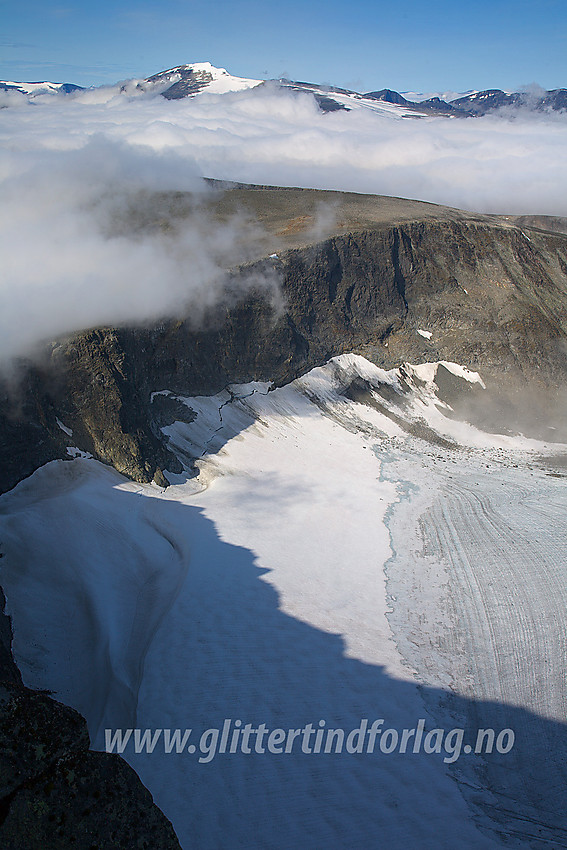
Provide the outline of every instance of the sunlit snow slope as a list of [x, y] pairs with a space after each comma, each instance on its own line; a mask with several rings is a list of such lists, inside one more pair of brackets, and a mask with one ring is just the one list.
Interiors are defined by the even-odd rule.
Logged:
[[14, 623], [14, 653], [28, 686], [47, 687], [86, 716], [95, 745], [104, 748], [104, 728], [205, 729], [222, 727], [225, 719], [288, 729], [312, 723], [352, 730], [364, 719], [384, 718], [386, 728], [412, 728], [423, 717], [429, 728], [512, 728], [517, 741], [509, 754], [464, 755], [452, 765], [436, 753], [220, 754], [206, 764], [191, 754], [123, 752], [175, 826], [184, 848], [418, 848], [561, 847], [567, 826], [563, 796], [566, 778], [565, 575], [565, 480], [537, 459], [566, 447], [485, 433], [451, 418], [449, 402], [439, 400], [440, 375], [449, 375], [483, 394], [481, 377], [453, 363], [408, 365], [386, 373], [356, 355], [344, 355], [277, 391], [264, 384], [232, 386], [216, 397], [179, 398], [188, 408], [187, 420], [164, 429], [180, 459], [198, 458], [198, 477], [170, 475], [169, 489], [132, 484], [107, 467], [87, 459], [50, 463], [0, 499], [0, 538], [4, 554], [0, 575]]

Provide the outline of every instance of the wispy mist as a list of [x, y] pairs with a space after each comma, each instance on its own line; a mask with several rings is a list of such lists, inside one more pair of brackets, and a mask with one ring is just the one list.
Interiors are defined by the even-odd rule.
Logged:
[[[274, 277], [238, 277], [239, 292], [234, 292], [234, 281], [228, 286], [226, 269], [242, 256], [241, 244], [251, 225], [238, 215], [221, 225], [213, 220], [205, 204], [212, 191], [199, 175], [195, 164], [173, 152], [160, 153], [143, 146], [110, 140], [101, 134], [85, 139], [85, 145], [72, 151], [49, 150], [6, 153], [2, 159], [2, 191], [0, 203], [0, 255], [2, 259], [0, 330], [0, 365], [14, 356], [30, 353], [35, 344], [73, 331], [101, 325], [140, 322], [184, 314], [198, 326], [207, 312], [219, 302], [229, 303], [249, 288], [264, 287], [276, 294], [277, 283]], [[182, 215], [171, 215], [172, 203], [155, 194], [176, 190], [191, 193], [183, 202]]]

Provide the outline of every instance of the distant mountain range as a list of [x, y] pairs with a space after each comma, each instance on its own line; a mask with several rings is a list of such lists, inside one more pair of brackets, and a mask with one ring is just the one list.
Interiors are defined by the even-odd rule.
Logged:
[[31, 97], [36, 97], [41, 95], [64, 94], [68, 94], [77, 91], [81, 91], [85, 88], [71, 83], [56, 83], [43, 81], [37, 82], [22, 82], [0, 81], [0, 90], [9, 92], [11, 91]]
[[498, 89], [492, 89], [476, 92], [472, 92], [448, 101], [435, 96], [425, 100], [415, 101], [408, 100], [399, 93], [388, 89], [367, 93], [364, 97], [392, 103], [409, 108], [414, 108], [418, 110], [457, 116], [478, 116], [505, 107], [522, 107], [540, 110], [549, 109], [556, 111], [567, 109], [567, 89], [563, 88], [549, 91], [542, 91], [536, 94], [529, 92], [514, 92], [508, 93]]
[[[567, 88], [544, 91], [507, 92], [497, 89], [467, 92], [463, 94], [448, 92], [438, 95], [425, 96], [409, 92], [407, 97], [395, 90], [384, 89], [363, 93], [337, 87], [287, 79], [263, 80], [235, 77], [227, 71], [205, 62], [182, 65], [163, 71], [146, 78], [117, 84], [117, 91], [127, 94], [146, 93], [160, 95], [169, 100], [191, 97], [204, 93], [221, 94], [269, 85], [297, 93], [312, 94], [323, 113], [364, 108], [398, 117], [423, 117], [429, 115], [453, 117], [477, 117], [503, 108], [562, 111], [567, 109]], [[45, 95], [66, 95], [84, 91], [82, 87], [69, 83], [0, 81], [0, 91], [11, 92], [33, 98]]]

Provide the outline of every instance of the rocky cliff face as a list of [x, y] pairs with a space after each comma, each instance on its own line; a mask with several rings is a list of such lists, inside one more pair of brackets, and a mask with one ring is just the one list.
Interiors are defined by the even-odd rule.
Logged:
[[[503, 218], [470, 215], [430, 205], [349, 195], [342, 208], [333, 193], [238, 188], [238, 203], [248, 200], [266, 229], [264, 255], [274, 246], [278, 256], [255, 260], [232, 275], [276, 273], [280, 279], [285, 308], [277, 315], [261, 294], [252, 294], [232, 308], [213, 311], [201, 328], [195, 329], [189, 317], [166, 321], [151, 328], [109, 328], [92, 330], [53, 344], [42, 363], [28, 368], [15, 388], [4, 385], [0, 405], [0, 488], [5, 491], [44, 462], [57, 457], [68, 457], [67, 446], [79, 447], [135, 480], [164, 482], [162, 469], [177, 470], [176, 463], [161, 440], [159, 428], [174, 415], [150, 400], [152, 392], [168, 389], [189, 395], [214, 393], [230, 382], [270, 379], [280, 386], [338, 353], [355, 350], [382, 367], [391, 368], [405, 361], [455, 360], [484, 374], [497, 407], [505, 411], [511, 428], [525, 405], [524, 392], [545, 397], [545, 416], [552, 416], [567, 375], [567, 238], [560, 234], [518, 226]], [[317, 240], [294, 223], [309, 221], [319, 196], [333, 195], [334, 224]]]

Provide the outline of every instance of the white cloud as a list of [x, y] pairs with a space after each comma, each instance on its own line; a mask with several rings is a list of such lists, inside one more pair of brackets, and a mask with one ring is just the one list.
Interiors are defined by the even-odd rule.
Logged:
[[[243, 229], [249, 226], [244, 218], [236, 218], [221, 226], [212, 221], [205, 204], [211, 191], [190, 160], [93, 135], [82, 148], [70, 151], [48, 150], [4, 153], [0, 210], [0, 254], [2, 261], [0, 327], [0, 363], [32, 351], [35, 344], [79, 329], [108, 324], [139, 322], [188, 312], [197, 325], [209, 307], [235, 297], [227, 291], [225, 270], [238, 255]], [[192, 192], [192, 203], [175, 226], [160, 227], [159, 200], [147, 194], [175, 189]], [[265, 286], [273, 293], [277, 281], [249, 277], [240, 281], [241, 290], [251, 286]], [[151, 209], [155, 220], [147, 221], [146, 210]]]

